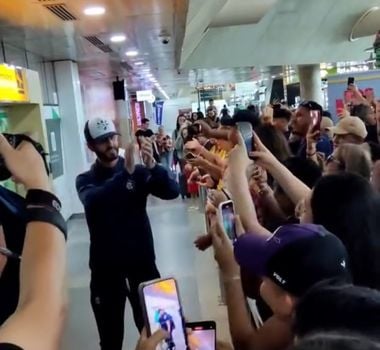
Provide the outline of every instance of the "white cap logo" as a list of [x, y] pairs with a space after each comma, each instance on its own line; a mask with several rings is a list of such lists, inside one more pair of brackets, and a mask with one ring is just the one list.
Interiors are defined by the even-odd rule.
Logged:
[[93, 118], [95, 119], [90, 119], [88, 125], [89, 132], [92, 138], [96, 139], [105, 135], [108, 134], [116, 133], [116, 129], [114, 124], [111, 120], [103, 118]]

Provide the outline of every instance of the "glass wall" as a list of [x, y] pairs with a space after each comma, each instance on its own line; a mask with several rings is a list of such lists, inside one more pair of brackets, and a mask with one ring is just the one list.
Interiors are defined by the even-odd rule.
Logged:
[[55, 75], [53, 62], [44, 61], [43, 57], [22, 49], [20, 49], [6, 42], [0, 41], [0, 64], [5, 63], [30, 69], [38, 72], [40, 77], [43, 97], [43, 103], [46, 105], [59, 105]]

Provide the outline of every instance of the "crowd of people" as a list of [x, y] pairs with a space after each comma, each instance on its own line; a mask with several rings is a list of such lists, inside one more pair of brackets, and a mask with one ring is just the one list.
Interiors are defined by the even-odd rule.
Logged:
[[[354, 85], [350, 85], [351, 99], [339, 113], [336, 124], [316, 101], [303, 101], [294, 111], [285, 104], [272, 104], [259, 111], [253, 106], [230, 113], [226, 107], [220, 114], [211, 100], [205, 114], [197, 112], [188, 117], [179, 114], [176, 127], [171, 137], [161, 128], [156, 135], [149, 128], [149, 120], [145, 120], [136, 135], [143, 164], [135, 164], [134, 144], [127, 146], [124, 159], [119, 156], [117, 131], [111, 121], [93, 119], [86, 123], [85, 134], [89, 148], [96, 154], [97, 160], [89, 171], [77, 176], [77, 191], [84, 206], [90, 233], [91, 302], [98, 328], [102, 350], [121, 350], [124, 334], [124, 309], [127, 296], [131, 304], [136, 325], [142, 335], [136, 350], [154, 350], [168, 336], [162, 329], [149, 337], [146, 332], [137, 290], [139, 284], [160, 276], [155, 260], [152, 232], [146, 210], [147, 197], [152, 194], [166, 200], [175, 199], [179, 194], [197, 199], [199, 191], [205, 191], [208, 199], [205, 204], [207, 232], [196, 239], [195, 244], [199, 250], [213, 249], [219, 267], [221, 284], [227, 309], [232, 345], [218, 344], [220, 348], [241, 350], [326, 349], [378, 349], [380, 345], [380, 258], [380, 222], [378, 218], [380, 181], [380, 106], [373, 95], [361, 91]], [[0, 244], [8, 249], [0, 252], [8, 261], [0, 260], [0, 269], [6, 271], [15, 258], [20, 266], [20, 273], [13, 272], [21, 283], [5, 297], [17, 297], [2, 315], [0, 334], [0, 349], [58, 349], [66, 311], [65, 272], [65, 226], [59, 213], [59, 200], [52, 194], [42, 159], [30, 143], [24, 143], [15, 151], [0, 134], [0, 152], [14, 178], [26, 187], [28, 194], [23, 203], [24, 242], [16, 251], [8, 242], [7, 221], [1, 216], [4, 230]], [[218, 214], [220, 203], [233, 200], [235, 237], [228, 237]], [[248, 138], [239, 131], [239, 123], [249, 122], [254, 132]], [[249, 307], [249, 300], [256, 300], [255, 307]], [[179, 169], [178, 184], [175, 175], [175, 169]], [[316, 124], [314, 115], [321, 116]]]

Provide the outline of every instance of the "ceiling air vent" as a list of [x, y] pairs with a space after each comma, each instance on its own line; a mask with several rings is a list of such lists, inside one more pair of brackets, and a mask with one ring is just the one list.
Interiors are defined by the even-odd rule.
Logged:
[[98, 37], [94, 36], [85, 36], [84, 38], [88, 41], [93, 45], [102, 51], [106, 53], [112, 53], [113, 51], [110, 47], [101, 41]]
[[[47, 3], [42, 5], [44, 6], [44, 7], [62, 20], [65, 21], [74, 21], [78, 19], [69, 11], [69, 10], [65, 4], [61, 3], [51, 4]], [[46, 1], [39, 1], [43, 3]]]

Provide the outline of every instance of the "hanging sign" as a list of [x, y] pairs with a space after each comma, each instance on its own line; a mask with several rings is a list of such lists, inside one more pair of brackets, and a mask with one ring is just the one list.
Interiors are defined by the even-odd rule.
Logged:
[[28, 102], [29, 100], [25, 75], [23, 68], [18, 68], [4, 64], [0, 66], [0, 102]]

